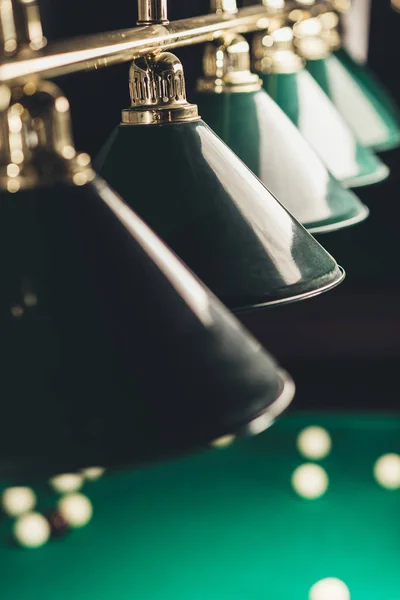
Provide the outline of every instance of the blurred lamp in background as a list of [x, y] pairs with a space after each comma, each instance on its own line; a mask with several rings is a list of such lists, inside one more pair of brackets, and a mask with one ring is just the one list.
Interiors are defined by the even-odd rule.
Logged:
[[[400, 115], [396, 106], [388, 93], [367, 67], [354, 60], [343, 46], [341, 19], [342, 14], [334, 10], [330, 1], [315, 5], [309, 12], [304, 11], [295, 17], [301, 21], [294, 25], [295, 40], [298, 50], [307, 60], [307, 68], [335, 105], [346, 122], [363, 145], [377, 151], [386, 151], [400, 146]], [[323, 40], [326, 44], [325, 49], [313, 56], [314, 49], [320, 45], [322, 50]]]
[[[298, 127], [303, 136], [323, 161], [333, 176], [349, 188], [367, 185], [380, 181], [388, 176], [389, 170], [372, 151], [364, 147], [358, 140], [326, 93], [306, 68], [306, 60], [321, 64], [330, 53], [328, 44], [321, 34], [322, 28], [317, 18], [295, 22], [293, 28], [291, 22], [277, 21], [267, 32], [254, 34], [253, 45], [254, 67], [262, 78], [265, 88]], [[298, 18], [298, 10], [291, 13], [292, 18]]]
[[[262, 80], [250, 71], [250, 47], [242, 36], [228, 33], [205, 46], [203, 62], [203, 76], [199, 79], [195, 99], [204, 120], [232, 149], [296, 218], [313, 234], [336, 230], [360, 222], [368, 216], [368, 210], [353, 193], [346, 189], [330, 175], [322, 161], [315, 153], [289, 118], [262, 88]], [[293, 54], [297, 61], [302, 61]]]

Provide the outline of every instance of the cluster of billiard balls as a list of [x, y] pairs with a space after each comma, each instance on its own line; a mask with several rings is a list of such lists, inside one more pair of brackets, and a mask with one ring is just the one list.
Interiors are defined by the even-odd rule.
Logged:
[[[292, 486], [298, 495], [307, 499], [315, 499], [321, 497], [327, 490], [329, 483], [328, 475], [322, 467], [314, 462], [308, 462], [298, 467], [292, 474]], [[302, 456], [312, 461], [323, 460], [332, 450], [332, 441], [328, 432], [322, 427], [312, 426], [301, 431], [297, 438], [297, 449]], [[381, 456], [374, 464], [373, 473], [378, 484], [387, 489], [400, 489], [400, 455], [392, 453]], [[344, 582], [335, 578], [328, 578], [319, 581], [310, 589], [309, 600], [350, 600], [350, 591]]]
[[82, 470], [78, 473], [70, 473], [58, 475], [49, 480], [50, 487], [60, 496], [54, 509], [49, 513], [45, 515], [35, 511], [37, 500], [35, 492], [30, 487], [9, 487], [2, 494], [1, 501], [3, 512], [9, 517], [14, 519], [13, 528], [13, 536], [16, 543], [24, 548], [38, 548], [42, 546], [52, 537], [57, 537], [72, 529], [76, 529], [84, 526], [91, 520], [93, 513], [92, 504], [88, 497], [79, 492], [86, 480], [97, 481], [104, 473], [104, 469], [100, 467], [92, 467]]
[[[314, 462], [308, 462], [298, 467], [292, 474], [292, 486], [299, 496], [309, 499], [315, 499], [320, 497], [325, 493], [328, 488], [329, 482], [328, 476], [324, 468]], [[315, 461], [322, 460], [330, 453], [332, 446], [332, 441], [328, 432], [322, 427], [313, 426], [307, 428], [300, 432], [297, 439], [297, 447], [301, 455], [310, 460]], [[373, 469], [374, 477], [378, 484], [387, 489], [400, 489], [400, 455], [393, 453], [382, 455], [376, 462]]]

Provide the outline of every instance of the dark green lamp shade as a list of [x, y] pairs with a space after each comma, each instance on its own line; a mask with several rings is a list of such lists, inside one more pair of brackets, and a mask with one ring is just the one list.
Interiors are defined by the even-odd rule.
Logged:
[[357, 223], [365, 219], [369, 213], [367, 207], [360, 202], [353, 192], [346, 189], [330, 175], [324, 164], [308, 144], [288, 117], [264, 90], [247, 93], [197, 93], [196, 102], [205, 121], [260, 179], [266, 186], [299, 221], [312, 233], [320, 233], [337, 230]]
[[334, 287], [343, 279], [343, 273], [334, 260], [284, 208], [224, 143], [201, 121], [189, 123], [144, 126], [120, 125], [114, 132], [103, 149], [98, 161], [99, 171], [136, 211], [196, 274], [231, 310], [245, 310], [303, 299]]
[[330, 98], [362, 144], [377, 151], [384, 151], [400, 147], [400, 116], [398, 110], [393, 101], [382, 85], [368, 68], [355, 62], [345, 50], [341, 49], [324, 60], [309, 61], [307, 65], [308, 70], [318, 82]]
[[389, 173], [389, 169], [372, 151], [361, 144], [328, 96], [305, 68], [296, 73], [261, 75], [265, 89], [295, 123], [306, 140], [323, 161], [332, 175], [346, 187], [358, 187], [372, 184], [386, 179]]
[[159, 459], [200, 448], [221, 436], [245, 430], [248, 423], [261, 416], [271, 421], [291, 402], [293, 385], [260, 346], [100, 178], [82, 187], [64, 184], [13, 194], [3, 192], [0, 197], [0, 268], [2, 285], [0, 350], [1, 362], [0, 392], [2, 411], [0, 423], [0, 475], [14, 482], [20, 477], [24, 482], [39, 473], [55, 473], [90, 465], [121, 466]]
[[[351, 600], [395, 600], [400, 588], [399, 549], [400, 526], [399, 517], [400, 490], [384, 489], [374, 478], [374, 464], [383, 454], [400, 452], [400, 421], [398, 416], [327, 413], [287, 416], [266, 434], [239, 442], [229, 448], [142, 470], [114, 474], [82, 488], [92, 501], [94, 509], [93, 520], [88, 526], [33, 551], [12, 549], [6, 543], [6, 521], [0, 529], [0, 596], [6, 600], [133, 600], [244, 600], [308, 600], [311, 588], [319, 581], [329, 578], [340, 579], [350, 591]], [[295, 493], [290, 480], [294, 470], [309, 461], [296, 448], [297, 435], [309, 425], [323, 427], [332, 438], [332, 453], [318, 465], [328, 474], [329, 484], [325, 495], [309, 501]], [[317, 599], [348, 600], [348, 595], [334, 595], [329, 587]]]

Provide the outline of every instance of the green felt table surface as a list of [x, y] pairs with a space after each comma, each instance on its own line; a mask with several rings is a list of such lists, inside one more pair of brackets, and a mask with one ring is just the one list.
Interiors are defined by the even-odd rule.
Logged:
[[[283, 418], [272, 428], [258, 437], [242, 440], [227, 448], [136, 471], [111, 474], [96, 482], [86, 483], [84, 491], [93, 501], [94, 517], [90, 524], [37, 550], [15, 549], [6, 543], [8, 520], [0, 521], [0, 599], [5, 600], [235, 600], [307, 600], [310, 587], [321, 578], [337, 577], [349, 586], [352, 600], [400, 600], [400, 491], [388, 491], [378, 485], [373, 478], [373, 464], [383, 453], [400, 452], [400, 415], [291, 414]], [[307, 425], [321, 425], [330, 432], [333, 444], [331, 454], [320, 463], [329, 474], [330, 484], [326, 495], [316, 500], [305, 500], [296, 495], [290, 485], [293, 469], [306, 462], [296, 449], [296, 436]]]

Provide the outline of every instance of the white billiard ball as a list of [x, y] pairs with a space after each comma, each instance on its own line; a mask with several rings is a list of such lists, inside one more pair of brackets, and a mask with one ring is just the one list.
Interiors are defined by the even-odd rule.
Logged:
[[33, 510], [36, 504], [36, 496], [32, 489], [27, 487], [10, 487], [3, 492], [2, 497], [2, 506], [5, 513], [11, 517], [17, 517]]
[[294, 471], [292, 475], [292, 485], [297, 494], [308, 499], [315, 499], [321, 497], [327, 490], [329, 483], [328, 475], [324, 469], [318, 465], [309, 463], [310, 464], [303, 464]]
[[78, 493], [67, 495], [60, 499], [58, 503], [58, 510], [61, 516], [70, 527], [75, 528], [83, 527], [85, 525], [91, 520], [93, 513], [93, 508], [91, 502], [85, 495]]
[[342, 581], [336, 578], [327, 578], [321, 580], [314, 584], [309, 593], [309, 600], [351, 600], [350, 591], [346, 584]]
[[331, 438], [327, 430], [318, 426], [310, 426], [301, 431], [297, 439], [297, 446], [300, 453], [306, 458], [314, 460], [320, 460], [326, 457], [330, 453], [332, 446]]
[[31, 512], [19, 517], [16, 521], [13, 529], [15, 538], [20, 545], [27, 548], [38, 548], [44, 545], [49, 539], [51, 531], [49, 523], [44, 516], [38, 513]]
[[400, 489], [400, 455], [391, 453], [381, 456], [376, 462], [374, 466], [374, 475], [377, 482], [383, 487], [390, 489]]

